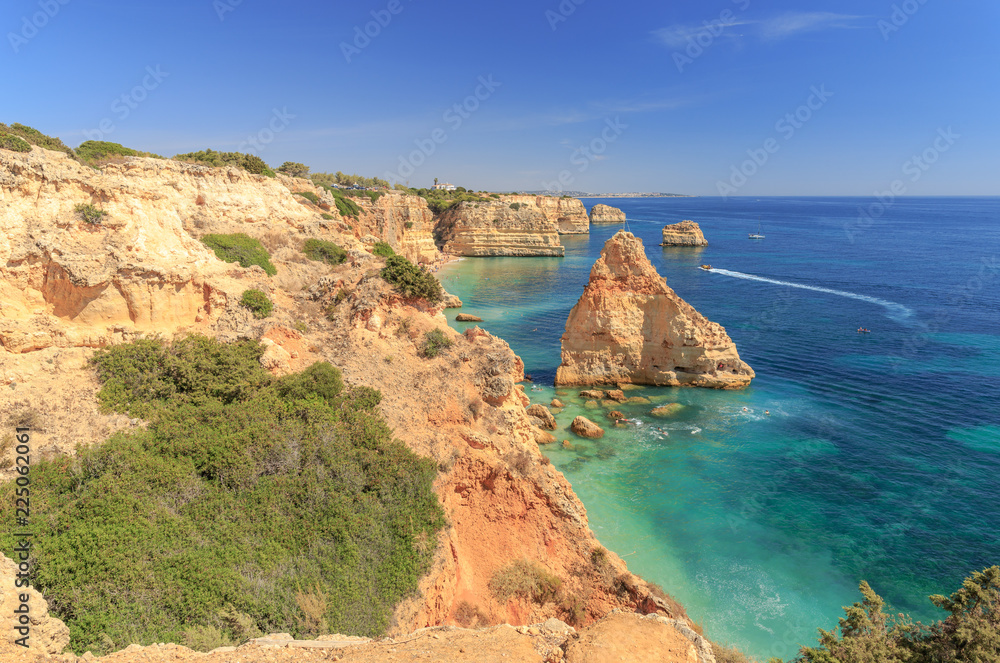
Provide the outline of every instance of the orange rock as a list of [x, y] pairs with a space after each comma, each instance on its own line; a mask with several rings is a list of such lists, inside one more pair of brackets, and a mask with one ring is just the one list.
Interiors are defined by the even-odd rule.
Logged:
[[745, 388], [754, 376], [753, 370], [739, 358], [735, 345], [722, 326], [708, 320], [674, 293], [647, 258], [641, 241], [630, 233], [621, 231], [607, 241], [591, 272], [590, 279], [580, 299], [570, 313], [562, 340], [562, 361], [555, 379], [556, 385], [585, 385], [631, 383], [670, 386], [694, 386], [731, 389]]

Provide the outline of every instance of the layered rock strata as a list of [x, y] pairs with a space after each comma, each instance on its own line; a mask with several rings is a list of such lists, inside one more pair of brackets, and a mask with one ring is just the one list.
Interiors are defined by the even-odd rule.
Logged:
[[580, 299], [570, 313], [562, 340], [562, 361], [556, 376], [556, 385], [586, 385], [630, 383], [675, 386], [694, 386], [730, 389], [745, 388], [754, 376], [753, 370], [741, 360], [734, 344], [721, 325], [708, 320], [674, 293], [646, 257], [641, 241], [630, 233], [621, 230], [606, 243], [591, 272], [590, 279]]
[[602, 204], [595, 204], [590, 213], [590, 222], [596, 224], [624, 224], [626, 220], [626, 214], [621, 210], [617, 208]]
[[[480, 202], [462, 202], [457, 206], [442, 213], [437, 222], [438, 232], [446, 254], [481, 257], [496, 256], [564, 256], [565, 250], [559, 240], [559, 225], [534, 204], [492, 199]], [[522, 196], [506, 198], [535, 198]]]
[[708, 243], [697, 223], [689, 220], [685, 220], [679, 223], [665, 226], [662, 231], [662, 236], [663, 240], [661, 246], [684, 246], [697, 247], [708, 246]]

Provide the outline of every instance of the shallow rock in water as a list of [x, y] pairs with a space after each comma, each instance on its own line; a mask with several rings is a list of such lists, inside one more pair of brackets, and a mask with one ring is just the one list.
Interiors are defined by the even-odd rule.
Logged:
[[665, 405], [654, 408], [650, 414], [659, 417], [668, 417], [673, 416], [683, 409], [685, 405], [678, 403], [670, 403]]
[[553, 399], [550, 404], [551, 407], [556, 408], [564, 408], [565, 406], [563, 402], [558, 399]]
[[643, 397], [628, 397], [625, 402], [635, 404], [649, 404], [652, 402], [649, 398]]
[[554, 417], [550, 411], [543, 405], [539, 404], [534, 404], [527, 409], [527, 413], [532, 422], [532, 424], [542, 429], [552, 430], [556, 430], [556, 422]]
[[582, 437], [593, 439], [598, 439], [604, 436], [604, 430], [594, 422], [582, 416], [578, 416], [573, 421], [571, 425], [571, 430], [576, 434]]
[[605, 396], [604, 392], [600, 390], [585, 390], [580, 392], [580, 397], [585, 399], [592, 400], [602, 400]]
[[600, 407], [600, 404], [596, 401], [593, 400], [589, 400], [584, 403], [584, 407], [588, 409], [596, 409]]
[[532, 431], [534, 436], [535, 442], [540, 445], [552, 444], [556, 442], [556, 438], [550, 433], [534, 426]]
[[617, 420], [625, 418], [625, 415], [621, 412], [616, 410], [612, 410], [607, 413], [607, 417], [611, 420]]
[[606, 398], [613, 401], [620, 402], [625, 402], [626, 398], [622, 390], [611, 390], [606, 393]]
[[456, 316], [456, 321], [461, 322], [483, 322], [482, 318], [474, 315], [462, 313]]

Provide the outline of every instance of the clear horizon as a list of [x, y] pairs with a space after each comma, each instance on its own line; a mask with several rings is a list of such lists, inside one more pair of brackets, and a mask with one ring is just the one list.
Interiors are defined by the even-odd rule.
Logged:
[[803, 10], [788, 0], [724, 0], [711, 5], [669, 7], [647, 2], [613, 5], [595, 0], [550, 0], [485, 7], [446, 0], [429, 6], [406, 0], [375, 0], [339, 9], [311, 2], [290, 6], [234, 0], [186, 0], [138, 5], [124, 0], [10, 0], [0, 12], [5, 44], [0, 62], [7, 85], [0, 121], [26, 123], [75, 147], [87, 139], [105, 140], [167, 156], [204, 149], [252, 152], [273, 166], [296, 160], [316, 171], [359, 173], [426, 187], [437, 178], [470, 189], [672, 193], [703, 196], [988, 196], [1000, 194], [992, 162], [1000, 151], [995, 64], [1000, 54], [1000, 6], [980, 0], [955, 5], [929, 0], [847, 1]]

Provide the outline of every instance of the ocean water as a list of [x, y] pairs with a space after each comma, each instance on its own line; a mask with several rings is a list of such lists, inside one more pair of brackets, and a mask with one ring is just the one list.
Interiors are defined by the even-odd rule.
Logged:
[[[709, 637], [761, 658], [794, 656], [800, 646], [816, 644], [816, 627], [834, 628], [846, 605], [859, 600], [858, 582], [866, 579], [893, 607], [925, 622], [943, 617], [926, 596], [955, 591], [969, 572], [1000, 563], [1000, 198], [909, 198], [860, 217], [873, 200], [844, 198], [673, 198], [597, 200], [626, 210], [629, 229], [644, 241], [648, 257], [677, 293], [713, 321], [723, 324], [757, 375], [750, 388], [739, 392], [647, 387], [627, 393], [649, 397], [652, 403], [619, 408], [638, 422], [623, 428], [610, 427], [601, 441], [580, 440], [567, 430], [577, 413], [602, 421], [603, 410], [587, 410], [574, 389], [567, 389], [556, 438], [571, 440], [571, 450], [555, 444], [543, 450], [567, 477], [588, 509], [591, 526], [603, 544], [626, 559], [632, 571], [659, 584], [681, 601]], [[463, 298], [464, 310], [483, 317], [482, 326], [511, 343], [535, 381], [528, 391], [533, 401], [547, 404], [555, 394], [553, 378], [560, 359], [560, 335], [605, 241], [620, 228], [593, 226], [591, 236], [563, 236], [566, 258], [469, 258], [444, 267], [439, 274], [447, 289]], [[698, 221], [710, 245], [701, 249], [659, 247], [661, 226], [685, 219]], [[672, 402], [683, 405], [671, 419], [649, 417], [652, 406]], [[760, 222], [765, 240], [747, 240]]]

